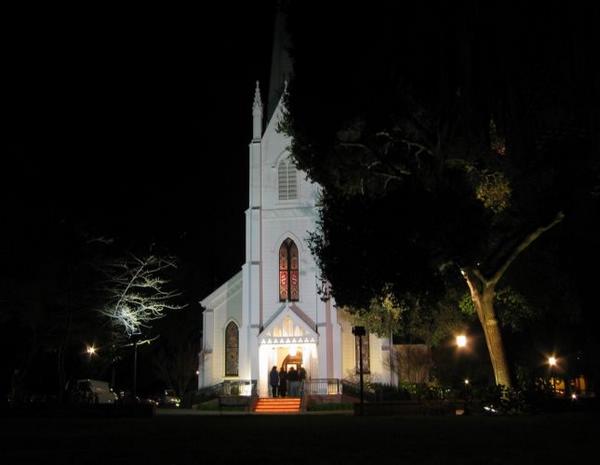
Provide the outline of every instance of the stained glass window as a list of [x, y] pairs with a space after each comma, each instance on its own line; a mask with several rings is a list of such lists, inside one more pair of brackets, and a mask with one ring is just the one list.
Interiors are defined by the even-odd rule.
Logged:
[[[362, 336], [362, 344], [363, 366], [363, 374], [370, 374], [370, 368], [369, 361], [370, 357], [369, 342], [369, 336], [368, 331], [365, 336]], [[360, 347], [359, 336], [355, 336], [355, 352], [356, 370], [356, 374], [360, 374], [360, 362], [359, 364], [360, 356]]]
[[299, 264], [298, 249], [295, 243], [290, 239], [286, 239], [281, 246], [279, 252], [279, 297], [280, 301], [299, 301]]
[[233, 322], [230, 322], [227, 326], [225, 332], [225, 376], [238, 376], [239, 364], [239, 333], [237, 325]]
[[290, 241], [289, 250], [289, 268], [290, 272], [289, 281], [289, 292], [291, 301], [299, 301], [299, 276], [298, 255], [298, 251], [297, 247], [294, 242]]
[[281, 246], [279, 252], [279, 293], [280, 301], [287, 301], [289, 296], [289, 282], [288, 278], [289, 272], [289, 268], [288, 264], [289, 260], [289, 253], [288, 248], [285, 241]]

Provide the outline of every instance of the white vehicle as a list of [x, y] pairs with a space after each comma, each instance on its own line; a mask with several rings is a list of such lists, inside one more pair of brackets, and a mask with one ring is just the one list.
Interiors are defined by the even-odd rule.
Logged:
[[107, 404], [113, 404], [119, 399], [109, 386], [109, 382], [89, 379], [82, 379], [77, 381], [76, 390], [79, 400], [90, 403]]

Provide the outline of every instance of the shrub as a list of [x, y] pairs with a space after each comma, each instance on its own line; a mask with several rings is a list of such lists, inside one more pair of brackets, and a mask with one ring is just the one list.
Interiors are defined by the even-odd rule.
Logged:
[[308, 411], [330, 411], [349, 410], [353, 410], [353, 403], [318, 403], [310, 402], [307, 408]]

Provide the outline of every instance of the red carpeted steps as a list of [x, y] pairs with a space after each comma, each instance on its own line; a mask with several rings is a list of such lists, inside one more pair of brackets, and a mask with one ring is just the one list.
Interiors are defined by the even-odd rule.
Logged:
[[301, 404], [301, 398], [260, 398], [257, 403], [255, 408], [255, 412], [268, 414], [277, 413], [284, 413], [288, 414], [300, 412]]

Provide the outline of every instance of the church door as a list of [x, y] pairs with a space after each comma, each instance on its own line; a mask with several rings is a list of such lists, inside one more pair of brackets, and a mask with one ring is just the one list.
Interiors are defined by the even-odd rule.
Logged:
[[302, 352], [298, 352], [293, 356], [290, 354], [286, 356], [282, 363], [282, 367], [286, 373], [287, 373], [292, 366], [297, 372], [302, 365]]

